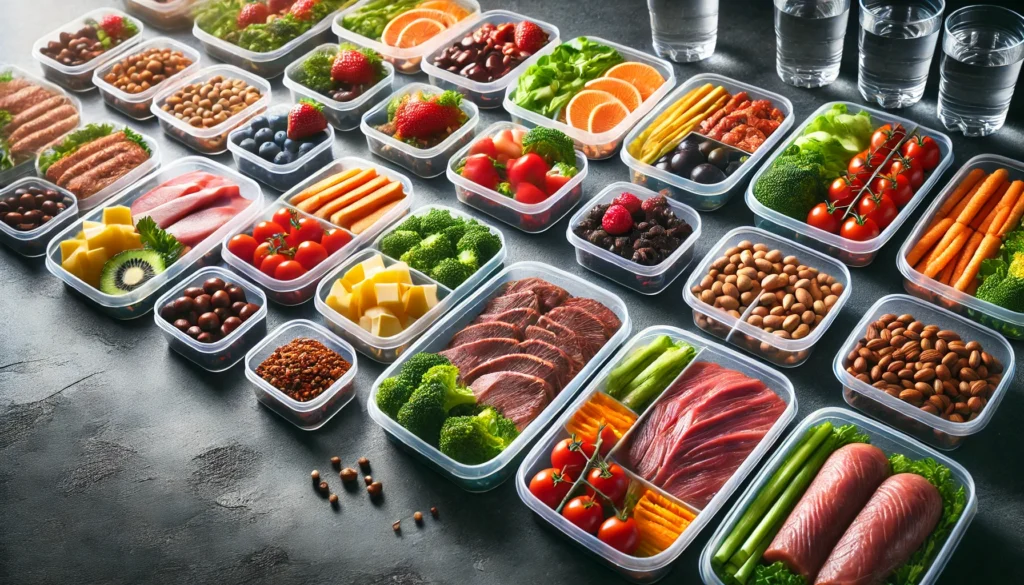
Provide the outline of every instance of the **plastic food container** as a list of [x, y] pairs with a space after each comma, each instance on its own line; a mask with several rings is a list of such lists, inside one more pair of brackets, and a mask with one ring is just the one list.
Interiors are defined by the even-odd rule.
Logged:
[[954, 481], [964, 487], [967, 503], [961, 515], [925, 573], [918, 578], [917, 585], [934, 585], [977, 512], [978, 501], [973, 480], [969, 472], [955, 461], [890, 428], [843, 408], [824, 408], [810, 414], [790, 433], [785, 442], [775, 453], [740, 496], [739, 500], [712, 536], [701, 554], [700, 563], [700, 573], [705, 585], [726, 585], [713, 570], [711, 560], [715, 553], [757, 495], [794, 449], [810, 428], [829, 421], [836, 426], [853, 424], [870, 437], [870, 443], [887, 454], [900, 453], [913, 459], [930, 458], [950, 469]]
[[[792, 134], [788, 140], [783, 143], [774, 151], [748, 183], [745, 194], [746, 203], [755, 214], [755, 225], [797, 241], [840, 260], [850, 266], [859, 267], [869, 265], [877, 254], [925, 198], [953, 160], [952, 144], [947, 135], [883, 111], [848, 102], [831, 102], [823, 105], [806, 119]], [[932, 137], [940, 148], [941, 158], [938, 166], [927, 175], [924, 182], [907, 205], [902, 208], [895, 220], [873, 239], [864, 241], [850, 240], [811, 226], [803, 221], [791, 218], [762, 205], [753, 195], [753, 187], [764, 172], [775, 160], [803, 131], [813, 120], [837, 103], [845, 104], [851, 113], [866, 111], [872, 115], [872, 125], [876, 128], [884, 124], [901, 124], [907, 129], [908, 137], [918, 134]], [[888, 168], [890, 159], [886, 160], [879, 168]]]
[[262, 195], [256, 183], [225, 166], [209, 159], [198, 157], [186, 157], [177, 160], [172, 164], [146, 176], [111, 200], [105, 205], [129, 205], [137, 199], [162, 183], [192, 171], [205, 171], [225, 177], [239, 185], [242, 197], [255, 202], [180, 258], [170, 267], [135, 290], [123, 295], [108, 295], [67, 272], [61, 265], [60, 242], [71, 238], [82, 229], [84, 220], [101, 221], [103, 208], [93, 210], [65, 229], [50, 241], [46, 251], [46, 266], [51, 273], [102, 311], [117, 319], [127, 320], [145, 315], [153, 306], [155, 299], [171, 288], [177, 278], [199, 267], [217, 263], [219, 259], [219, 244], [224, 235], [251, 221], [259, 213]]
[[[216, 266], [211, 266], [196, 272], [189, 277], [179, 282], [155, 302], [154, 319], [157, 326], [162, 330], [170, 348], [206, 370], [213, 372], [220, 372], [228, 370], [241, 360], [249, 350], [266, 335], [267, 300], [262, 291], [244, 279], [229, 270]], [[248, 302], [259, 305], [259, 311], [226, 337], [214, 343], [202, 343], [190, 337], [175, 327], [160, 315], [160, 308], [181, 296], [186, 288], [202, 285], [205, 280], [212, 277], [218, 277], [229, 283], [237, 285], [245, 291]]]
[[700, 211], [713, 211], [727, 203], [735, 193], [741, 192], [746, 178], [784, 137], [795, 124], [793, 104], [784, 96], [718, 74], [702, 73], [690, 78], [664, 99], [660, 107], [646, 116], [634, 127], [624, 141], [627, 147], [658, 117], [689, 91], [708, 83], [724, 87], [731, 95], [745, 91], [752, 100], [768, 99], [786, 116], [783, 122], [767, 139], [734, 173], [718, 184], [703, 184], [656, 168], [635, 158], [624, 147], [620, 153], [621, 159], [629, 168], [632, 181], [664, 195], [681, 201]]
[[25, 177], [14, 182], [4, 189], [0, 189], [0, 200], [5, 198], [16, 190], [23, 187], [37, 187], [47, 189], [53, 189], [64, 196], [63, 201], [66, 206], [65, 210], [56, 215], [48, 222], [30, 231], [19, 231], [4, 222], [0, 222], [0, 241], [16, 252], [27, 257], [38, 257], [45, 254], [48, 242], [59, 232], [78, 219], [78, 205], [77, 200], [73, 194], [45, 180], [32, 177]]
[[517, 87], [519, 75], [509, 81], [503, 103], [513, 122], [532, 127], [538, 125], [556, 128], [575, 140], [577, 149], [582, 151], [590, 160], [598, 160], [611, 157], [622, 143], [623, 139], [632, 127], [650, 112], [675, 87], [676, 79], [674, 69], [669, 62], [640, 51], [595, 36], [583, 35], [591, 41], [613, 48], [621, 54], [626, 62], [641, 62], [656, 68], [665, 80], [661, 87], [615, 127], [603, 133], [595, 134], [575, 128], [569, 125], [528, 110], [514, 103], [512, 97]]
[[[542, 56], [550, 53], [561, 43], [559, 29], [554, 25], [514, 12], [503, 10], [494, 10], [481, 14], [478, 20], [465, 19], [453, 28], [449, 42], [437, 47], [423, 59], [422, 70], [426, 73], [431, 84], [446, 90], [451, 89], [459, 92], [482, 109], [501, 108], [505, 90], [524, 70], [535, 62]], [[474, 81], [459, 74], [450, 72], [432, 64], [436, 56], [459, 39], [487, 23], [498, 25], [505, 23], [518, 23], [522, 21], [530, 21], [536, 24], [547, 33], [549, 39], [547, 44], [500, 79], [485, 83]]]
[[455, 152], [472, 141], [473, 132], [479, 121], [479, 112], [477, 106], [468, 100], [463, 100], [461, 107], [468, 117], [466, 123], [438, 145], [427, 149], [421, 149], [395, 139], [377, 130], [376, 126], [387, 122], [387, 105], [394, 99], [419, 91], [429, 95], [441, 93], [442, 89], [423, 83], [409, 83], [396, 91], [362, 116], [360, 128], [366, 137], [368, 148], [372, 153], [404, 168], [423, 178], [433, 178], [444, 173], [445, 165]]
[[[570, 274], [545, 264], [534, 262], [520, 262], [507, 267], [482, 285], [478, 291], [442, 318], [415, 343], [375, 381], [368, 400], [369, 415], [400, 447], [414, 454], [428, 466], [468, 492], [484, 492], [495, 488], [513, 474], [526, 446], [538, 436], [600, 366], [629, 335], [632, 327], [626, 304], [616, 295]], [[444, 349], [452, 336], [472, 321], [501, 287], [508, 282], [530, 277], [539, 277], [564, 288], [572, 295], [592, 298], [604, 304], [618, 316], [622, 325], [602, 348], [509, 447], [491, 461], [477, 465], [467, 465], [454, 461], [404, 428], [377, 407], [376, 394], [381, 382], [399, 371], [407, 357], [422, 352], [436, 352]]]
[[[219, 154], [226, 151], [228, 136], [231, 131], [241, 126], [254, 116], [266, 110], [271, 100], [271, 86], [266, 80], [248, 73], [232, 65], [217, 65], [199, 70], [187, 77], [179, 78], [152, 98], [151, 112], [156, 116], [165, 133], [200, 153], [210, 155]], [[219, 75], [227, 78], [242, 79], [250, 86], [259, 89], [261, 96], [256, 102], [223, 122], [208, 128], [196, 128], [163, 111], [161, 107], [166, 99], [185, 86], [194, 83], [200, 83]]]
[[[449, 159], [446, 173], [449, 180], [454, 184], [458, 200], [462, 203], [474, 208], [526, 233], [543, 233], [570, 212], [584, 194], [582, 184], [588, 173], [588, 161], [581, 151], [576, 150], [576, 160], [577, 174], [558, 191], [542, 202], [531, 204], [521, 203], [494, 190], [482, 186], [459, 175], [455, 170], [460, 161], [467, 157], [472, 140]], [[496, 122], [480, 133], [478, 137], [492, 137], [502, 130], [517, 128], [526, 131], [527, 127], [511, 122]]]
[[[357, 356], [352, 347], [320, 325], [306, 319], [297, 319], [286, 323], [276, 329], [258, 345], [245, 355], [245, 375], [254, 384], [254, 394], [259, 402], [300, 429], [310, 431], [321, 428], [355, 396], [354, 381], [357, 371]], [[351, 364], [349, 370], [330, 387], [314, 399], [306, 402], [296, 401], [268, 383], [256, 374], [256, 368], [278, 348], [297, 338], [307, 338], [319, 341]]]
[[[317, 145], [309, 152], [288, 164], [280, 165], [269, 162], [256, 154], [250, 153], [235, 143], [232, 137], [248, 125], [233, 130], [226, 145], [232, 154], [235, 164], [242, 173], [254, 178], [270, 187], [279, 191], [286, 191], [330, 162], [333, 158], [334, 129], [329, 125], [326, 130], [328, 137]], [[267, 116], [282, 114], [286, 115], [292, 106], [283, 104], [274, 107], [266, 112]]]
[[382, 62], [384, 68], [387, 73], [385, 77], [357, 98], [347, 102], [340, 102], [332, 99], [325, 95], [306, 87], [296, 80], [296, 72], [300, 69], [303, 62], [314, 53], [323, 51], [336, 54], [338, 50], [338, 43], [325, 43], [314, 48], [291, 63], [286, 69], [282, 82], [290, 90], [292, 103], [302, 98], [312, 99], [324, 105], [324, 114], [332, 126], [341, 131], [348, 131], [358, 128], [362, 117], [370, 108], [374, 106], [382, 95], [392, 90], [394, 79], [394, 67], [387, 61]]
[[[816, 345], [836, 318], [851, 295], [852, 283], [850, 273], [845, 265], [821, 253], [758, 228], [740, 227], [729, 232], [712, 248], [690, 276], [683, 289], [683, 298], [693, 310], [694, 323], [701, 329], [769, 362], [782, 367], [795, 367], [807, 360]], [[693, 294], [692, 290], [708, 273], [712, 263], [728, 249], [744, 240], [766, 244], [772, 249], [778, 249], [785, 255], [795, 255], [800, 263], [830, 275], [843, 285], [843, 291], [836, 303], [819, 324], [803, 339], [785, 339], [767, 332], [746, 322], [746, 318], [759, 303], [755, 300], [739, 320], [724, 311], [706, 304]]]
[[[782, 433], [797, 412], [797, 400], [792, 386], [786, 377], [775, 371], [718, 344], [709, 342], [675, 327], [655, 326], [641, 331], [605, 365], [588, 387], [566, 410], [545, 436], [540, 439], [524, 460], [517, 473], [516, 488], [520, 498], [532, 511], [584, 550], [633, 583], [651, 583], [664, 577], [670, 571], [671, 566], [698, 536], [703, 528], [717, 513]], [[681, 501], [626, 469], [627, 477], [689, 510], [696, 516], [671, 546], [654, 557], [637, 557], [620, 552], [577, 527], [538, 499], [530, 491], [528, 485], [532, 476], [550, 466], [550, 453], [558, 442], [571, 436], [565, 427], [575, 412], [595, 394], [604, 391], [608, 374], [632, 351], [649, 343], [662, 334], [686, 342], [698, 349], [690, 364], [700, 361], [715, 363], [762, 381], [788, 405], [758, 444], [705, 508], [701, 509]], [[622, 461], [618, 456], [619, 448], [613, 448], [606, 459]], [[625, 444], [625, 435], [617, 444]], [[646, 417], [642, 412], [637, 423]], [[650, 405], [645, 412], [651, 412]]]
[[[131, 51], [125, 53], [120, 58], [109, 61], [95, 70], [93, 74], [93, 82], [99, 90], [105, 102], [125, 115], [136, 120], [144, 120], [152, 117], [151, 105], [155, 95], [170, 84], [175, 84], [176, 80], [191, 75], [199, 68], [200, 54], [193, 48], [166, 37], [157, 37], [139, 45]], [[179, 51], [185, 56], [192, 60], [192, 64], [177, 74], [143, 92], [132, 94], [123, 91], [106, 82], [104, 78], [122, 58], [141, 53], [152, 48], [166, 48]]]
[[[99, 66], [124, 53], [140, 42], [144, 32], [144, 24], [130, 17], [122, 11], [112, 8], [99, 8], [65, 24], [38, 39], [31, 49], [32, 55], [40, 64], [45, 78], [71, 91], [81, 92], [93, 89], [93, 72]], [[61, 32], [78, 32], [89, 18], [98, 22], [107, 15], [117, 15], [136, 24], [138, 31], [133, 37], [127, 39], [118, 46], [104, 52], [90, 61], [80, 65], [72, 66], [64, 65], [45, 55], [41, 51], [49, 41], [57, 39]]]
[[[378, 362], [390, 363], [398, 359], [413, 342], [441, 316], [463, 299], [504, 263], [507, 253], [504, 237], [500, 230], [483, 222], [479, 222], [498, 236], [502, 242], [501, 250], [458, 287], [452, 290], [415, 269], [409, 268], [414, 284], [437, 284], [439, 303], [420, 319], [397, 335], [385, 338], [373, 335], [326, 304], [326, 300], [335, 281], [340, 278], [352, 267], [376, 255], [382, 255], [386, 267], [399, 261], [380, 251], [380, 240], [392, 230], [382, 231], [370, 248], [355, 254], [321, 280], [316, 292], [315, 307], [325, 318], [329, 327], [337, 334], [351, 343], [357, 350]], [[433, 209], [448, 210], [452, 215], [469, 220], [473, 218], [455, 209], [439, 205], [427, 205], [417, 209], [410, 214], [414, 216], [422, 215]]]
[[[987, 328], [916, 298], [905, 295], [888, 295], [880, 299], [867, 311], [851, 333], [834, 359], [833, 368], [835, 375], [843, 385], [843, 396], [848, 404], [889, 425], [939, 449], [950, 450], [958, 448], [965, 438], [981, 431], [991, 420], [1013, 381], [1015, 366], [1015, 356], [1012, 348], [1002, 336]], [[857, 379], [845, 370], [844, 360], [864, 334], [868, 325], [886, 313], [900, 315], [908, 313], [927, 324], [933, 324], [960, 334], [965, 341], [977, 341], [984, 349], [1004, 365], [1002, 379], [985, 406], [974, 420], [961, 423], [949, 421], [926, 412]]]
[[187, 28], [192, 25], [193, 21], [191, 14], [191, 9], [200, 0], [169, 0], [165, 1], [153, 0], [124, 0], [125, 8], [127, 12], [138, 17], [151, 26], [161, 30], [174, 30]]

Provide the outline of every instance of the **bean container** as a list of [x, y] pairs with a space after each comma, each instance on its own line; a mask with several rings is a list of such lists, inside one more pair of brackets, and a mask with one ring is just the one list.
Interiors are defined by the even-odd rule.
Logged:
[[124, 0], [125, 7], [127, 12], [141, 19], [154, 28], [167, 31], [184, 29], [190, 27], [193, 23], [191, 12], [193, 6], [198, 4], [200, 0], [170, 0], [166, 1], [154, 0]]
[[[244, 149], [235, 141], [241, 141], [241, 134], [249, 125], [234, 130], [229, 136], [227, 146], [233, 157], [237, 168], [243, 173], [278, 191], [285, 191], [331, 162], [333, 158], [334, 128], [328, 125], [325, 131], [328, 136], [307, 153], [286, 164], [276, 164]], [[267, 117], [278, 115], [287, 116], [292, 106], [282, 104], [270, 108], [266, 113]]]
[[[144, 25], [121, 11], [113, 8], [99, 8], [65, 24], [38, 39], [31, 49], [33, 57], [39, 62], [45, 78], [71, 91], [82, 92], [94, 89], [93, 72], [99, 66], [121, 55], [139, 43], [144, 33]], [[107, 16], [119, 16], [136, 25], [138, 32], [118, 45], [104, 52], [86, 63], [73, 66], [65, 65], [45, 55], [41, 51], [49, 42], [58, 38], [60, 34], [65, 32], [72, 33], [79, 31], [90, 20], [97, 22]]]
[[[95, 70], [93, 74], [93, 82], [99, 90], [100, 94], [108, 105], [134, 120], [145, 120], [154, 116], [151, 107], [154, 96], [164, 88], [175, 83], [176, 79], [187, 77], [199, 69], [200, 55], [195, 49], [166, 37], [156, 37], [145, 42], [125, 54], [120, 58], [109, 61]], [[167, 49], [179, 51], [193, 63], [177, 74], [142, 92], [130, 94], [105, 81], [105, 76], [112, 70], [114, 66], [128, 56], [142, 53], [150, 49]]]
[[0, 220], [0, 242], [22, 255], [28, 257], [36, 257], [43, 256], [46, 252], [47, 245], [53, 236], [78, 219], [78, 203], [73, 194], [45, 180], [33, 177], [25, 177], [14, 182], [7, 187], [0, 190], [0, 201], [13, 194], [20, 188], [26, 188], [35, 187], [43, 189], [53, 189], [62, 195], [65, 209], [55, 216], [48, 222], [28, 231], [20, 231]]

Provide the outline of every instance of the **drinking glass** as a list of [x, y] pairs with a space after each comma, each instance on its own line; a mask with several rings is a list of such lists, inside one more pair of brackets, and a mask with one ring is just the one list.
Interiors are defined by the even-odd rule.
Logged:
[[901, 1], [897, 0], [860, 0], [859, 67], [858, 88], [865, 101], [875, 102], [884, 108], [903, 108], [917, 103], [923, 95], [942, 20], [944, 0]]
[[850, 0], [774, 0], [774, 17], [777, 52], [777, 73], [784, 82], [799, 87], [818, 87], [830, 84], [838, 78], [850, 5]]
[[678, 62], [691, 62], [706, 59], [714, 53], [717, 37], [719, 0], [648, 0], [654, 50], [659, 56]]

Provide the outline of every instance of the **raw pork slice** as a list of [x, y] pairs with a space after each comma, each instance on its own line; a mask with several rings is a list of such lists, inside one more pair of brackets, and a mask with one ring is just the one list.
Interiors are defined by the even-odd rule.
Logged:
[[150, 210], [181, 197], [205, 188], [228, 184], [232, 184], [228, 179], [202, 171], [194, 171], [179, 176], [162, 183], [142, 196], [131, 204], [132, 217], [138, 216]]
[[471, 385], [477, 378], [490, 373], [506, 371], [526, 374], [543, 379], [548, 385], [551, 392], [549, 400], [553, 398], [561, 388], [558, 384], [558, 373], [556, 367], [552, 363], [532, 355], [524, 354], [508, 354], [483, 363], [467, 373], [462, 373], [463, 382]]
[[536, 294], [531, 291], [522, 291], [492, 298], [487, 304], [482, 314], [492, 314], [501, 313], [512, 309], [525, 308], [529, 308], [539, 312], [540, 308]]
[[539, 415], [550, 402], [551, 390], [544, 380], [532, 375], [515, 372], [504, 371], [483, 375], [472, 383], [471, 387], [479, 404], [493, 407], [515, 423], [518, 430], [522, 431]]
[[469, 372], [475, 367], [492, 359], [514, 352], [519, 344], [516, 339], [508, 338], [486, 338], [448, 349], [439, 353], [449, 359], [451, 363], [459, 369], [460, 373]]
[[597, 300], [583, 297], [573, 297], [565, 301], [561, 306], [564, 307], [575, 307], [581, 309], [594, 317], [604, 325], [606, 337], [611, 337], [621, 326], [621, 321], [612, 310]]
[[554, 345], [542, 340], [537, 339], [533, 339], [519, 343], [514, 353], [533, 355], [551, 363], [555, 366], [559, 376], [559, 386], [564, 388], [578, 371], [577, 366], [566, 353]]
[[194, 247], [221, 228], [253, 202], [240, 196], [231, 200], [226, 205], [210, 207], [190, 215], [167, 228], [167, 232], [173, 235], [185, 246]]
[[534, 292], [537, 296], [541, 307], [540, 312], [545, 313], [560, 305], [571, 296], [566, 290], [540, 278], [532, 277], [508, 283], [500, 294], [505, 295], [520, 292], [526, 290]]
[[165, 229], [191, 214], [206, 208], [224, 198], [231, 198], [240, 197], [239, 187], [234, 184], [227, 184], [203, 189], [170, 201], [141, 214], [133, 216], [136, 222], [143, 217], [149, 216], [160, 227]]
[[512, 324], [493, 321], [469, 325], [454, 335], [450, 341], [448, 347], [452, 348], [483, 339], [500, 338], [510, 338], [520, 340], [522, 339], [522, 330], [518, 327]]
[[540, 315], [536, 310], [529, 308], [519, 308], [508, 310], [500, 313], [479, 315], [474, 321], [474, 323], [480, 323], [494, 321], [502, 322], [511, 324], [521, 329], [525, 329], [528, 326], [536, 324]]

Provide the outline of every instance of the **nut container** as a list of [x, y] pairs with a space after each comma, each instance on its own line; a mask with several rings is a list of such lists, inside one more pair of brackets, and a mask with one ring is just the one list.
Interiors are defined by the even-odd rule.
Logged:
[[162, 2], [158, 0], [124, 0], [125, 8], [127, 12], [139, 18], [154, 28], [162, 30], [178, 30], [190, 27], [193, 23], [191, 12], [193, 6], [201, 0], [170, 0]]
[[[235, 140], [239, 133], [246, 128], [248, 124], [233, 131], [229, 136], [227, 146], [233, 157], [239, 171], [278, 191], [285, 191], [331, 162], [333, 158], [334, 128], [329, 125], [325, 131], [328, 136], [311, 150], [290, 163], [281, 165], [268, 161], [236, 144]], [[266, 112], [267, 116], [288, 114], [292, 106], [283, 104], [272, 107]]]
[[[140, 42], [144, 32], [144, 24], [114, 8], [99, 8], [65, 24], [38, 39], [31, 49], [32, 55], [40, 64], [45, 78], [71, 91], [82, 92], [93, 89], [93, 72], [99, 66], [124, 53]], [[56, 39], [63, 32], [76, 32], [82, 28], [88, 19], [98, 21], [109, 15], [119, 16], [136, 24], [138, 31], [134, 36], [124, 41], [119, 45], [108, 50], [89, 61], [80, 65], [71, 66], [65, 65], [45, 55], [41, 51], [49, 41]]]
[[43, 256], [46, 252], [47, 245], [53, 236], [78, 219], [78, 203], [74, 195], [46, 180], [33, 177], [25, 177], [14, 182], [7, 187], [0, 190], [0, 201], [18, 189], [24, 187], [36, 187], [46, 189], [52, 189], [63, 195], [63, 201], [66, 206], [65, 210], [56, 215], [48, 222], [30, 231], [20, 231], [0, 220], [0, 241], [16, 252], [27, 257], [36, 257]]
[[[132, 50], [125, 53], [119, 58], [109, 61], [95, 70], [93, 74], [93, 81], [106, 103], [130, 118], [137, 120], [145, 120], [154, 116], [151, 107], [154, 96], [164, 88], [175, 83], [177, 79], [189, 76], [199, 69], [200, 53], [194, 49], [175, 40], [165, 37], [157, 37], [144, 42]], [[155, 48], [166, 48], [179, 51], [193, 63], [177, 74], [142, 92], [130, 94], [106, 82], [104, 78], [121, 59]]]

